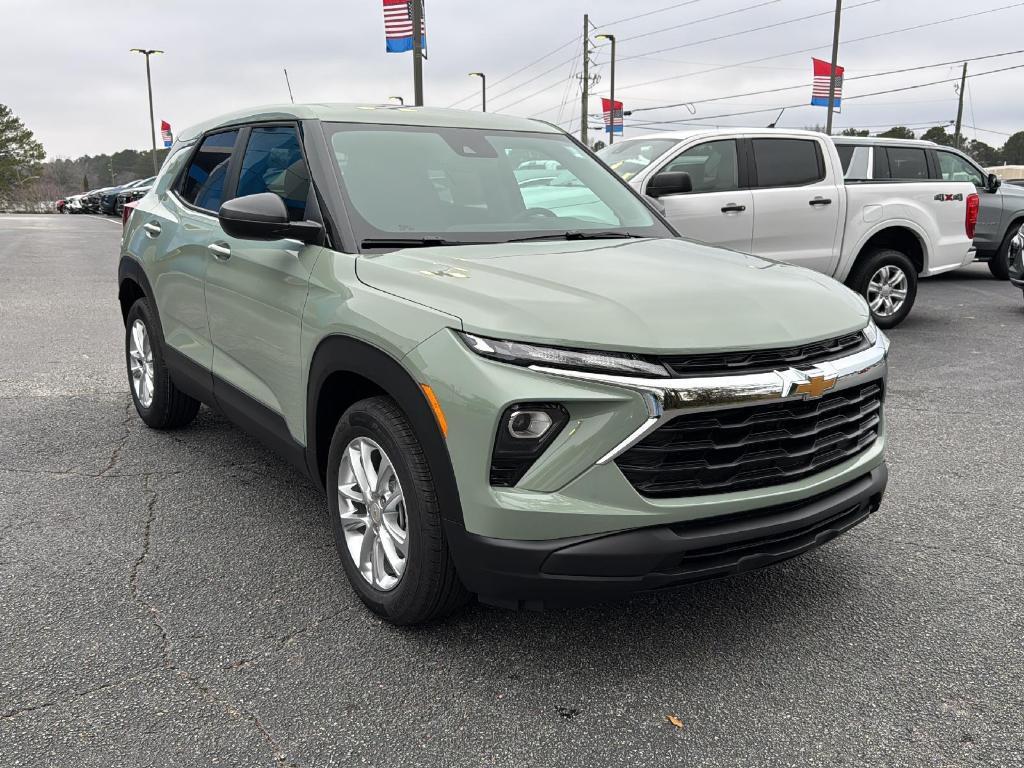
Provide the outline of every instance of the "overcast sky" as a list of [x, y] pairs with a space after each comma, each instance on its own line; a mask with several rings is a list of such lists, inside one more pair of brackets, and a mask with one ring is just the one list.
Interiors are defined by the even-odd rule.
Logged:
[[[378, 102], [396, 94], [412, 100], [411, 54], [385, 54], [381, 0], [225, 0], [156, 2], [152, 0], [0, 0], [3, 45], [0, 49], [0, 98], [36, 133], [52, 159], [150, 146], [143, 59], [131, 47], [162, 48], [167, 54], [153, 59], [155, 115], [178, 129], [228, 110], [288, 100], [282, 68], [288, 67], [296, 100]], [[699, 104], [635, 114], [626, 136], [661, 127], [646, 124], [677, 120], [727, 125], [764, 125], [776, 118], [776, 107], [805, 104], [810, 100], [811, 57], [829, 58], [834, 0], [518, 0], [427, 0], [429, 59], [424, 66], [427, 105], [479, 108], [479, 83], [465, 73], [480, 69], [489, 75], [489, 109], [554, 120], [578, 131], [579, 84], [571, 78], [578, 65], [583, 14], [619, 38], [617, 93], [629, 110], [685, 101]], [[1013, 0], [845, 0], [839, 62], [846, 67], [846, 97], [960, 76], [959, 64], [856, 80], [860, 76], [1024, 48], [1024, 3]], [[836, 125], [880, 129], [898, 122], [915, 128], [956, 118], [957, 96], [953, 82], [847, 102]], [[964, 120], [982, 141], [999, 146], [1007, 133], [1024, 129], [1024, 68], [969, 80]], [[802, 106], [787, 110], [778, 125], [798, 128], [825, 122], [824, 108]], [[1005, 10], [868, 40], [856, 38], [1007, 6]], [[969, 63], [969, 73], [1024, 64], [1023, 53]], [[595, 47], [597, 95], [608, 95], [607, 44]], [[716, 101], [703, 100], [794, 85], [794, 90]], [[548, 54], [541, 62], [502, 82], [502, 78]], [[589, 112], [598, 114], [601, 103], [593, 97]]]

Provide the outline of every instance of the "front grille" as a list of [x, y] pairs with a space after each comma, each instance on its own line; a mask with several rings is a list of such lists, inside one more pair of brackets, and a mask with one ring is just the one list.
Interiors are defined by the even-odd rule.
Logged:
[[639, 494], [650, 497], [671, 497], [723, 493], [782, 484], [819, 472], [853, 457], [871, 445], [878, 436], [883, 396], [882, 381], [875, 381], [808, 401], [796, 401], [677, 416], [616, 458], [616, 464]]
[[785, 368], [806, 366], [848, 355], [868, 346], [868, 341], [862, 332], [855, 332], [838, 337], [793, 347], [753, 351], [668, 356], [660, 359], [677, 376], [712, 376], [755, 373]]

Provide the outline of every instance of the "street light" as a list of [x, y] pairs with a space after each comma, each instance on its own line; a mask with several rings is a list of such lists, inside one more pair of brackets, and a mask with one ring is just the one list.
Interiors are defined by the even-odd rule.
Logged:
[[153, 107], [150, 65], [150, 56], [154, 54], [163, 54], [164, 51], [156, 49], [150, 49], [132, 48], [129, 52], [136, 52], [145, 56], [146, 60], [147, 90], [148, 88], [150, 118], [151, 126], [152, 152], [154, 175], [158, 173], [155, 121]]
[[612, 144], [614, 140], [616, 120], [615, 109], [615, 77], [616, 55], [616, 37], [612, 34], [600, 34], [595, 36], [595, 39], [602, 39], [610, 41], [611, 45], [610, 74], [610, 114], [611, 118], [608, 139], [608, 143]]
[[482, 111], [486, 113], [486, 77], [484, 73], [480, 72], [472, 72], [467, 75], [473, 77], [478, 77], [481, 79], [482, 93]]

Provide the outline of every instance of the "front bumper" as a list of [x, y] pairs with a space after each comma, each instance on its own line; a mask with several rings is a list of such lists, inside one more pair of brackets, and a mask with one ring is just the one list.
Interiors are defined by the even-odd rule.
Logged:
[[1024, 288], [1024, 228], [1022, 228], [1011, 241], [1008, 253], [1009, 266], [1008, 266], [1009, 276], [1011, 283], [1020, 288]]
[[669, 588], [764, 567], [802, 554], [827, 542], [860, 523], [879, 507], [888, 480], [887, 466], [883, 463], [851, 482], [810, 499], [721, 517], [595, 535], [549, 540], [514, 540], [490, 538], [469, 533], [460, 524], [445, 520], [446, 534], [462, 582], [484, 602], [504, 607], [544, 608], [581, 604]]

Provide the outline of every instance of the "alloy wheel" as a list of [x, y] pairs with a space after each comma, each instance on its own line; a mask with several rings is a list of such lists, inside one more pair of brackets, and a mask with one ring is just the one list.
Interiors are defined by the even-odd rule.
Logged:
[[408, 556], [408, 518], [404, 494], [393, 464], [379, 444], [366, 437], [356, 437], [344, 449], [339, 467], [338, 486], [339, 513], [348, 553], [362, 576], [370, 584], [381, 591], [389, 591], [398, 585], [406, 569]]
[[882, 317], [891, 317], [899, 312], [906, 301], [908, 290], [908, 281], [907, 276], [902, 269], [893, 265], [887, 265], [879, 268], [872, 276], [867, 287], [867, 298], [871, 311], [876, 315]]
[[129, 343], [129, 354], [130, 368], [133, 388], [137, 399], [144, 408], [149, 408], [153, 402], [154, 386], [154, 369], [153, 354], [145, 324], [137, 318], [132, 325]]

